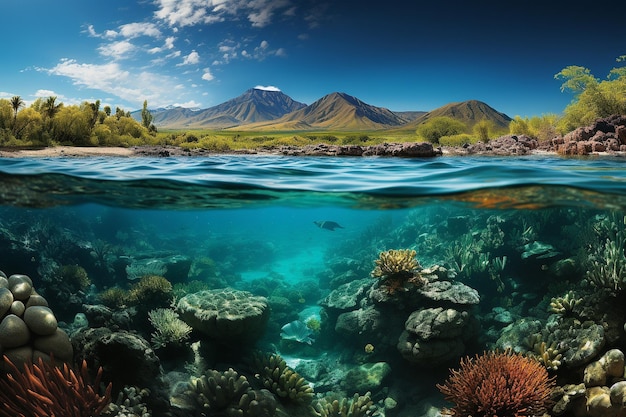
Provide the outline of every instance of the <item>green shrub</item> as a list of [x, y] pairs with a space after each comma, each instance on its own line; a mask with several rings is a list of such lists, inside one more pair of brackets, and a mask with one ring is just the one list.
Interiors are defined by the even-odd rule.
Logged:
[[481, 141], [478, 137], [467, 134], [456, 134], [458, 135], [444, 136], [439, 139], [439, 144], [443, 146], [462, 146], [466, 144], [471, 144]]

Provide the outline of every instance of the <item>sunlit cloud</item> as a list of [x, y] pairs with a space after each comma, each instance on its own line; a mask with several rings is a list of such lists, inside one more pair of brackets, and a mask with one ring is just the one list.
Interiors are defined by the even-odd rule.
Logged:
[[122, 37], [128, 39], [132, 39], [143, 36], [158, 38], [161, 36], [161, 32], [156, 25], [156, 24], [148, 22], [144, 22], [140, 23], [130, 23], [119, 26], [117, 31], [115, 30], [106, 30], [102, 33], [98, 33], [93, 25], [88, 25], [86, 31], [91, 37], [94, 37], [106, 39], [113, 39], [118, 37]]
[[200, 62], [200, 58], [199, 54], [195, 51], [192, 51], [191, 53], [183, 58], [183, 62], [177, 65], [178, 66], [191, 65], [195, 65], [199, 63]]
[[164, 44], [160, 47], [155, 47], [148, 50], [147, 52], [151, 54], [154, 54], [166, 51], [166, 50], [170, 50], [174, 48], [174, 43], [176, 39], [176, 38], [172, 36], [173, 37], [167, 37], [165, 40]]
[[211, 72], [209, 68], [205, 68], [203, 71], [202, 79], [206, 81], [211, 81], [215, 79], [214, 75]]
[[122, 41], [115, 42], [105, 45], [98, 47], [98, 52], [103, 56], [118, 60], [118, 59], [122, 59], [135, 50], [136, 47], [129, 41], [124, 40]]
[[[72, 80], [73, 84], [78, 86], [102, 91], [113, 95], [138, 106], [142, 103], [144, 99], [149, 101], [151, 105], [164, 106], [177, 99], [172, 93], [179, 84], [173, 78], [146, 71], [135, 73], [123, 69], [117, 61], [104, 64], [98, 64], [80, 63], [72, 59], [63, 59], [53, 68], [46, 70], [49, 74], [66, 77]], [[180, 93], [185, 94], [184, 88]]]

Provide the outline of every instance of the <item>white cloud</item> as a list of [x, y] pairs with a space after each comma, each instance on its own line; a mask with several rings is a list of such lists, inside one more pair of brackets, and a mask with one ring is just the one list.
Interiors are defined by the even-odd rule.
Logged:
[[187, 91], [183, 89], [177, 96], [172, 94], [179, 83], [173, 78], [146, 71], [133, 73], [122, 68], [118, 62], [112, 62], [105, 64], [98, 64], [80, 63], [72, 59], [63, 59], [53, 68], [46, 70], [49, 74], [66, 77], [72, 80], [73, 84], [78, 86], [96, 90], [113, 95], [133, 104], [140, 106], [144, 99], [147, 99], [152, 106], [165, 106], [171, 104], [175, 100], [183, 98]]
[[155, 13], [155, 17], [166, 22], [171, 27], [180, 26], [178, 27], [192, 26], [200, 24], [210, 24], [223, 21], [227, 19], [238, 20], [245, 16], [253, 27], [261, 28], [271, 24], [274, 16], [282, 10], [282, 16], [295, 16], [295, 8], [290, 0], [155, 0], [158, 9]]
[[173, 106], [175, 107], [194, 108], [200, 108], [201, 106], [202, 105], [194, 100], [192, 100], [182, 103], [174, 103]]
[[254, 87], [254, 89], [266, 91], [280, 92], [281, 91], [278, 87], [272, 86], [266, 86], [258, 85]]
[[126, 40], [115, 42], [105, 45], [98, 48], [99, 53], [104, 56], [112, 58], [117, 60], [123, 58], [131, 52], [135, 50], [135, 46], [130, 42]]
[[120, 35], [126, 38], [130, 39], [142, 36], [154, 37], [157, 38], [161, 36], [161, 32], [154, 23], [145, 23], [131, 23], [122, 25], [118, 28], [121, 30], [119, 31]]
[[64, 96], [56, 93], [52, 90], [42, 89], [38, 89], [34, 94], [35, 97], [40, 98], [56, 97], [59, 99], [64, 99]]
[[209, 68], [205, 68], [203, 74], [201, 78], [206, 81], [210, 81], [214, 80], [215, 77], [214, 76], [211, 72]]
[[200, 58], [199, 54], [195, 51], [192, 51], [189, 55], [185, 56], [182, 63], [181, 63], [176, 66], [190, 65], [194, 65], [199, 63], [200, 62]]

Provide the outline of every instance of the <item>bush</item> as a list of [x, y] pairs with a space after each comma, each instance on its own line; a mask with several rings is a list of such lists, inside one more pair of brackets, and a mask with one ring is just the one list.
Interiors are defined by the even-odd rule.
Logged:
[[446, 136], [439, 138], [439, 144], [443, 146], [462, 146], [466, 144], [472, 144], [478, 142], [480, 138], [467, 134], [457, 134], [459, 135]]
[[460, 134], [466, 132], [467, 127], [463, 122], [449, 117], [443, 116], [441, 117], [437, 117], [430, 119], [418, 126], [416, 133], [427, 141], [433, 144], [439, 144], [439, 139], [445, 136], [450, 136]]

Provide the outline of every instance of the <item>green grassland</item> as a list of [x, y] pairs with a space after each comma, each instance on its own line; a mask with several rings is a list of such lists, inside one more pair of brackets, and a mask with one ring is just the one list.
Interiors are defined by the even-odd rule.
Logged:
[[[251, 149], [268, 148], [282, 146], [301, 146], [321, 144], [336, 145], [362, 145], [367, 146], [385, 143], [406, 142], [421, 142], [425, 140], [418, 136], [415, 131], [403, 131], [399, 130], [391, 131], [300, 131], [272, 131], [271, 133], [223, 130], [162, 130], [157, 133], [157, 142], [163, 145], [171, 145], [186, 148], [201, 148], [214, 151], [221, 151]], [[458, 137], [441, 138], [440, 144], [454, 146], [465, 143], [474, 143], [480, 139], [471, 135], [457, 135]]]

